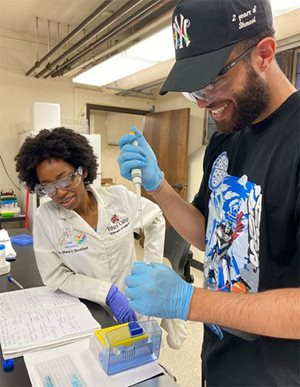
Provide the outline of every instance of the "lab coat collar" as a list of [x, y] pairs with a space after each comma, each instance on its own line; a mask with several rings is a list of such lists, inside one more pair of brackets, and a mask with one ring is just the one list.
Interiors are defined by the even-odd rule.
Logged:
[[[62, 207], [55, 203], [57, 206], [59, 211], [59, 215], [61, 219], [67, 221], [71, 219], [72, 219], [73, 225], [77, 218], [78, 220], [78, 224], [80, 224], [80, 230], [88, 234], [95, 236], [96, 232], [85, 222], [82, 219], [74, 210], [69, 210]], [[102, 199], [95, 188], [91, 185], [90, 184], [87, 188], [87, 189], [92, 192], [95, 197], [97, 201], [98, 207], [98, 209], [100, 204], [100, 208], [105, 206]]]
[[[106, 206], [102, 198], [99, 194], [98, 190], [91, 184], [92, 185], [87, 186], [87, 190], [91, 192], [92, 192], [92, 193], [96, 199], [99, 207], [100, 204], [100, 207], [105, 208]], [[100, 188], [100, 191], [104, 189]]]

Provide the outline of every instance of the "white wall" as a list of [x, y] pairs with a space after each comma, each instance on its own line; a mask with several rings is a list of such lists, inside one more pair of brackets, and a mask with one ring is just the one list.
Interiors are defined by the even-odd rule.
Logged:
[[282, 15], [280, 15], [274, 18], [274, 24], [276, 35], [275, 35], [277, 40], [284, 39], [300, 33], [300, 8], [297, 9], [289, 12], [288, 12]]

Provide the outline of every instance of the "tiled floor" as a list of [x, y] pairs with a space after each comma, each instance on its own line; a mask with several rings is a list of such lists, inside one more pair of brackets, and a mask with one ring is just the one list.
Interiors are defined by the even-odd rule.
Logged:
[[[201, 371], [200, 360], [200, 355], [202, 340], [203, 324], [189, 321], [187, 324], [187, 328], [188, 334], [187, 338], [179, 350], [174, 350], [168, 347], [166, 340], [163, 340], [165, 344], [161, 350], [160, 355], [159, 363], [165, 367], [176, 377], [178, 385], [181, 387], [193, 387], [200, 386], [200, 376]], [[195, 286], [202, 286], [202, 272], [191, 267], [191, 271], [194, 277], [194, 282]], [[198, 250], [192, 249], [194, 256], [193, 258], [202, 260], [202, 255]], [[143, 251], [141, 247], [137, 245], [138, 258], [142, 258]], [[163, 332], [163, 338], [165, 335], [164, 330]]]

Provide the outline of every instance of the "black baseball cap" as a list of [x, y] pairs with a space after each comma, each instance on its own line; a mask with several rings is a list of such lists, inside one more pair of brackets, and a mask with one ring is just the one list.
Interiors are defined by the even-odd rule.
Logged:
[[272, 27], [273, 21], [270, 0], [180, 0], [173, 13], [172, 22], [176, 61], [173, 67], [160, 91], [161, 96], [170, 91], [188, 92], [198, 90], [208, 85], [212, 80], [216, 78], [224, 65], [236, 43], [256, 36]]

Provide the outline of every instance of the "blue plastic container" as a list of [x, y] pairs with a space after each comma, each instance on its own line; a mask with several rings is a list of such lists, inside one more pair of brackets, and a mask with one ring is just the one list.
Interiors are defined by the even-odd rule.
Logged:
[[157, 360], [159, 355], [161, 340], [161, 330], [156, 320], [146, 320], [148, 321], [126, 323], [111, 327], [101, 329], [96, 331], [94, 336], [90, 340], [90, 348], [95, 357], [99, 360], [103, 368], [108, 375], [112, 375], [116, 373], [136, 367], [143, 364]]
[[27, 234], [18, 234], [20, 235], [15, 235], [10, 238], [12, 243], [15, 243], [21, 245], [31, 245], [33, 242], [33, 237], [31, 235]]

